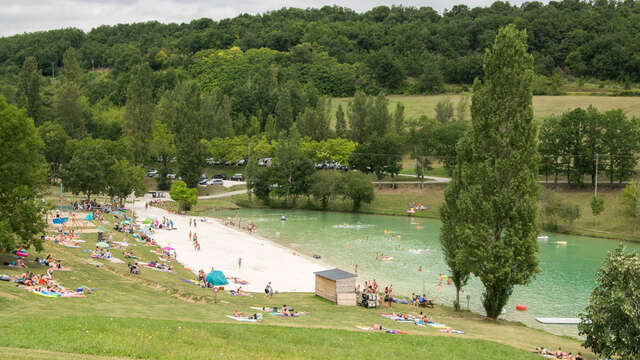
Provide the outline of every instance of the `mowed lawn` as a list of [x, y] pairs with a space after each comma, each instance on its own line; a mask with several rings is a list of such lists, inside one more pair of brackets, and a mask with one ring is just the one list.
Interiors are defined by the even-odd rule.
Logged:
[[[95, 248], [96, 234], [84, 234], [82, 248], [67, 248], [48, 243], [39, 255], [32, 250], [30, 256], [51, 254], [74, 270], [69, 272], [55, 272], [55, 278], [68, 288], [83, 286], [99, 289], [84, 298], [45, 298], [29, 293], [10, 282], [0, 282], [0, 358], [9, 359], [88, 358], [118, 357], [124, 358], [183, 359], [219, 358], [360, 359], [375, 357], [449, 359], [538, 359], [529, 352], [542, 344], [552, 349], [558, 346], [573, 352], [582, 351], [578, 341], [503, 321], [495, 323], [482, 320], [480, 316], [466, 312], [458, 313], [447, 307], [439, 306], [429, 312], [437, 321], [463, 331], [465, 335], [444, 334], [433, 328], [398, 323], [381, 317], [382, 309], [365, 309], [361, 307], [341, 307], [308, 293], [281, 293], [268, 300], [258, 293], [251, 297], [236, 297], [221, 292], [215, 299], [212, 291], [184, 282], [179, 278], [194, 279], [193, 275], [177, 264], [177, 273], [173, 274], [144, 269], [139, 276], [128, 275], [126, 264], [115, 264], [90, 258], [85, 250]], [[287, 304], [309, 314], [298, 318], [285, 318], [267, 315], [261, 324], [239, 323], [226, 317], [235, 310], [253, 314], [252, 306], [280, 306]], [[375, 323], [410, 334], [398, 335], [360, 331], [355, 326], [369, 326]], [[149, 247], [138, 244], [128, 250], [147, 261], [157, 258]], [[28, 260], [29, 271], [42, 274], [46, 269]], [[19, 270], [0, 265], [0, 274], [18, 274]], [[395, 305], [393, 311], [410, 312], [408, 305]], [[0, 254], [0, 264], [13, 259], [9, 253]], [[88, 264], [95, 261], [105, 263], [101, 268]], [[122, 259], [121, 250], [113, 250], [114, 255]], [[113, 240], [122, 240], [121, 234], [116, 233]]]
[[[640, 117], [640, 97], [587, 96], [587, 95], [568, 95], [564, 96], [533, 96], [534, 114], [534, 118], [543, 118], [552, 115], [559, 115], [568, 110], [579, 107], [586, 108], [592, 105], [601, 111], [605, 111], [618, 108], [622, 109], [632, 116]], [[435, 117], [435, 107], [438, 102], [447, 98], [453, 102], [455, 106], [463, 95], [442, 95], [426, 96], [420, 95], [412, 96], [392, 95], [388, 97], [390, 111], [394, 111], [397, 103], [402, 103], [405, 107], [405, 118], [418, 118], [423, 115], [431, 117]], [[344, 112], [348, 103], [353, 98], [334, 98], [332, 101], [333, 115], [339, 104], [343, 106]], [[466, 94], [469, 98], [469, 104], [470, 106], [471, 94]], [[467, 118], [470, 116], [468, 111]]]

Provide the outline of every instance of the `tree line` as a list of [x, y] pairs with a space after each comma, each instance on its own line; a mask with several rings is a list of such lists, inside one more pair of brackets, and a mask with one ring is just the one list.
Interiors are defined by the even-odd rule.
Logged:
[[[455, 5], [440, 14], [430, 7], [379, 6], [362, 13], [338, 6], [305, 9], [287, 8], [256, 15], [243, 15], [218, 21], [204, 18], [181, 24], [164, 24], [153, 22], [98, 26], [87, 33], [72, 28], [17, 35], [0, 39], [0, 76], [11, 79], [29, 55], [37, 58], [37, 66], [44, 75], [52, 76], [63, 63], [63, 53], [70, 47], [78, 49], [80, 65], [85, 69], [108, 68], [113, 70], [106, 76], [93, 75], [94, 91], [121, 105], [125, 102], [128, 78], [141, 57], [146, 59], [158, 77], [153, 85], [155, 90], [182, 78], [199, 74], [204, 59], [218, 50], [238, 49], [243, 52], [261, 53], [270, 58], [269, 63], [285, 71], [293, 71], [306, 83], [311, 83], [324, 95], [352, 95], [359, 89], [368, 92], [428, 93], [440, 91], [439, 78], [448, 83], [470, 84], [475, 77], [482, 76], [482, 53], [493, 41], [499, 28], [510, 23], [529, 32], [528, 46], [534, 57], [534, 71], [549, 78], [555, 70], [574, 76], [619, 80], [640, 81], [640, 62], [635, 41], [639, 31], [635, 25], [640, 17], [640, 6], [637, 1], [594, 1], [564, 0], [547, 3], [527, 2], [518, 6], [498, 1], [486, 7], [471, 8], [465, 5]], [[266, 72], [253, 71], [245, 75], [257, 82]], [[3, 86], [11, 87], [8, 80]]]

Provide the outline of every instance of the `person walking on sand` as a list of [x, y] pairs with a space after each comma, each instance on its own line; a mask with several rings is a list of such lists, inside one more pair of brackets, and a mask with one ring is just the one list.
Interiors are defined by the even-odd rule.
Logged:
[[273, 290], [271, 284], [271, 282], [269, 281], [265, 288], [265, 298], [272, 298], [273, 294]]
[[242, 262], [241, 256], [238, 260], [238, 270], [240, 273]]

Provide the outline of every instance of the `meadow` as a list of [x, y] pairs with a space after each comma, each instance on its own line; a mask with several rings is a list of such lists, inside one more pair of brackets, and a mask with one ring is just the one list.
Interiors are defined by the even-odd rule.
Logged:
[[[628, 115], [633, 116], [640, 117], [640, 97], [588, 96], [590, 95], [566, 95], [562, 96], [533, 96], [534, 119], [541, 119], [553, 115], [559, 115], [566, 111], [579, 107], [586, 108], [591, 105], [601, 111], [605, 111], [615, 109], [623, 109]], [[435, 117], [435, 108], [437, 103], [448, 98], [454, 104], [454, 108], [463, 96], [469, 97], [469, 105], [471, 98], [471, 94], [444, 94], [430, 96], [418, 95], [414, 96], [392, 95], [386, 97], [389, 99], [389, 107], [390, 111], [394, 111], [397, 103], [402, 103], [405, 107], [405, 119], [412, 118], [418, 118], [423, 115], [430, 117]], [[340, 104], [345, 111], [348, 104], [353, 98], [334, 98], [332, 101], [333, 115]], [[467, 119], [471, 116], [468, 108], [467, 115]]]

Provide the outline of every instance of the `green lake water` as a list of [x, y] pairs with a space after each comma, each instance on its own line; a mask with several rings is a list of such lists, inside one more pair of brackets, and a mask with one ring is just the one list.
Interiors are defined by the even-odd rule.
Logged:
[[[451, 306], [455, 295], [454, 285], [445, 286], [440, 290], [437, 285], [440, 274], [447, 274], [447, 267], [444, 262], [439, 240], [440, 222], [436, 220], [373, 215], [292, 210], [240, 209], [240, 218], [253, 220], [258, 227], [258, 234], [306, 255], [319, 254], [324, 262], [350, 272], [358, 265], [359, 283], [374, 279], [383, 287], [392, 284], [396, 294], [426, 293], [438, 302]], [[505, 319], [517, 321], [561, 335], [577, 336], [576, 326], [553, 325], [542, 325], [536, 321], [535, 317], [577, 317], [587, 304], [589, 295], [595, 284], [595, 275], [608, 251], [616, 247], [617, 241], [548, 233], [549, 241], [539, 241], [539, 266], [541, 271], [529, 285], [516, 287], [503, 315]], [[481, 302], [481, 282], [475, 278], [471, 278], [461, 298], [463, 307], [467, 306], [466, 295], [470, 295], [470, 307], [473, 312], [483, 313]], [[235, 212], [219, 212], [213, 215], [218, 217], [235, 216]], [[375, 260], [377, 255], [393, 256], [393, 261]], [[515, 311], [517, 303], [528, 306], [527, 312]], [[629, 250], [640, 250], [640, 244], [626, 243]], [[555, 241], [566, 241], [567, 245], [556, 245]], [[286, 221], [281, 221], [281, 215], [286, 216]]]

